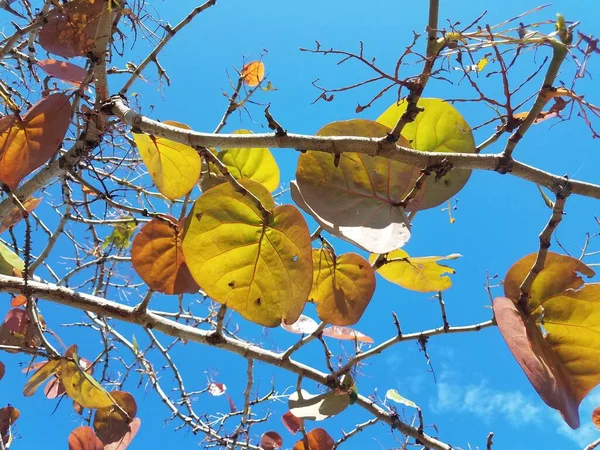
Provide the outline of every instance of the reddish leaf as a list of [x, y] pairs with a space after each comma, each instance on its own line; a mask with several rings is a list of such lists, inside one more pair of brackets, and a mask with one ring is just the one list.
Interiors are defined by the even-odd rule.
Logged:
[[86, 70], [80, 67], [65, 61], [60, 61], [52, 59], [44, 60], [38, 62], [39, 67], [51, 76], [76, 85], [80, 85], [87, 74]]
[[72, 431], [68, 438], [68, 442], [69, 450], [104, 450], [104, 446], [100, 440], [95, 434], [91, 428], [87, 426], [81, 426]]
[[[14, 206], [4, 220], [0, 224], [0, 233], [5, 231], [16, 224], [23, 219], [23, 214], [20, 208]], [[23, 205], [30, 214], [41, 202], [43, 198], [35, 198], [31, 197], [24, 201]]]
[[9, 436], [9, 430], [12, 425], [19, 418], [20, 414], [19, 410], [9, 405], [0, 409], [0, 434], [5, 444], [8, 442]]
[[531, 383], [540, 396], [550, 407], [559, 410], [566, 422], [574, 429], [579, 426], [578, 403], [575, 398], [569, 379], [562, 366], [546, 343], [538, 327], [534, 321], [525, 317], [517, 308], [513, 301], [505, 297], [497, 297], [493, 303], [493, 308], [498, 327], [510, 350]]
[[230, 413], [234, 413], [237, 412], [237, 408], [231, 397], [226, 393], [225, 395], [227, 399], [229, 405], [230, 411]]
[[269, 431], [264, 433], [261, 437], [260, 442], [260, 447], [264, 450], [273, 450], [282, 448], [283, 444], [283, 440], [281, 436], [277, 432], [273, 431]]
[[0, 362], [0, 380], [4, 377], [5, 373], [5, 367], [4, 363]]
[[20, 294], [11, 299], [11, 303], [10, 301], [11, 306], [16, 307], [24, 306], [27, 302], [27, 298], [24, 295]]
[[596, 426], [596, 427], [600, 429], [600, 407], [598, 407], [593, 411], [592, 416], [592, 421]]
[[334, 446], [335, 442], [323, 428], [317, 428], [310, 431], [307, 435], [308, 447], [305, 444], [304, 440], [300, 439], [294, 446], [292, 450], [332, 450]]
[[208, 387], [208, 391], [211, 395], [216, 396], [220, 396], [224, 394], [227, 388], [225, 384], [213, 382], [211, 382]]
[[55, 377], [48, 381], [44, 388], [44, 393], [46, 397], [51, 400], [63, 395], [66, 391], [62, 383], [59, 378]]
[[98, 409], [95, 415], [93, 425], [95, 431], [100, 439], [105, 445], [122, 442], [129, 430], [129, 425], [135, 417], [137, 413], [137, 405], [132, 395], [128, 392], [116, 391], [111, 391], [110, 395], [126, 414], [124, 414], [117, 408], [113, 406]]
[[141, 418], [134, 418], [130, 424], [127, 432], [120, 441], [109, 444], [104, 447], [104, 450], [123, 450], [127, 448], [138, 432], [141, 425]]
[[42, 165], [58, 151], [69, 126], [71, 117], [71, 105], [67, 96], [61, 93], [57, 93], [46, 97], [36, 104], [21, 118], [14, 114], [6, 116], [0, 119], [0, 180], [12, 189], [16, 188], [20, 181]]
[[323, 336], [325, 336], [341, 340], [349, 340], [372, 344], [374, 342], [372, 338], [358, 331], [348, 327], [336, 326], [332, 326], [324, 329], [323, 332]]
[[300, 419], [295, 416], [291, 411], [287, 411], [282, 417], [282, 421], [284, 425], [292, 434], [296, 434], [296, 432], [300, 430]]
[[104, 9], [105, 2], [101, 0], [74, 0], [62, 6], [62, 13], [46, 22], [40, 31], [38, 39], [40, 44], [46, 51], [68, 58], [76, 56], [85, 56], [93, 47], [99, 18]]
[[132, 252], [132, 261], [134, 268], [138, 274], [152, 289], [162, 293], [171, 294], [193, 293], [198, 291], [199, 287], [192, 277], [187, 265], [181, 248], [182, 238], [182, 230], [174, 217], [166, 216], [167, 217], [155, 218], [144, 225], [133, 241]]

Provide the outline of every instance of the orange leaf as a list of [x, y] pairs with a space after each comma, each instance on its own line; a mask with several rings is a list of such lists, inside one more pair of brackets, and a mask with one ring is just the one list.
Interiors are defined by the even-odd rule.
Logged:
[[19, 410], [9, 405], [0, 409], [0, 436], [5, 444], [7, 443], [10, 437], [8, 433], [10, 428], [14, 423], [20, 416]]
[[251, 87], [257, 86], [264, 79], [265, 68], [264, 64], [260, 61], [253, 61], [246, 64], [242, 69], [241, 76], [243, 77], [246, 84]]
[[367, 336], [360, 332], [348, 327], [340, 326], [332, 326], [324, 329], [323, 332], [323, 336], [325, 336], [341, 340], [348, 340], [361, 342], [368, 343], [372, 344], [374, 342], [371, 337]]
[[292, 434], [296, 434], [301, 428], [300, 423], [300, 419], [294, 415], [291, 411], [287, 411], [281, 418], [284, 425]]
[[[3, 232], [16, 224], [23, 219], [23, 213], [20, 208], [14, 206], [5, 218], [0, 224], [0, 233]], [[35, 198], [31, 197], [26, 200], [23, 204], [24, 208], [30, 213], [36, 208], [38, 207], [42, 200], [41, 198]]]
[[598, 407], [593, 411], [592, 416], [592, 421], [596, 426], [596, 427], [600, 429], [600, 407]]
[[283, 444], [283, 440], [281, 436], [278, 432], [273, 431], [269, 431], [262, 434], [260, 441], [260, 447], [264, 450], [273, 450], [282, 448]]
[[299, 440], [294, 446], [292, 450], [330, 450], [334, 448], [334, 441], [328, 433], [324, 429], [320, 428], [317, 428], [310, 431], [307, 435], [308, 447], [305, 444], [304, 439]]
[[38, 61], [39, 67], [51, 76], [57, 78], [75, 85], [80, 85], [83, 81], [87, 73], [85, 69], [65, 61], [60, 61], [53, 59], [48, 59], [46, 60]]
[[24, 295], [20, 294], [16, 296], [11, 300], [11, 306], [16, 307], [22, 306], [26, 304], [27, 303], [27, 299]]
[[6, 116], [0, 119], [0, 180], [14, 190], [21, 180], [43, 164], [58, 151], [69, 126], [71, 115], [71, 105], [67, 96], [61, 93], [57, 93], [48, 96], [36, 104], [21, 118], [14, 114]]
[[134, 239], [132, 249], [132, 261], [134, 268], [140, 277], [154, 290], [167, 294], [195, 293], [200, 289], [192, 277], [185, 261], [181, 247], [182, 237], [182, 230], [174, 217], [167, 216], [159, 218], [154, 218], [143, 227]]
[[68, 438], [68, 442], [69, 450], [104, 450], [104, 446], [100, 440], [95, 434], [91, 428], [87, 426], [81, 426], [72, 431]]
[[62, 13], [46, 22], [41, 29], [38, 37], [40, 45], [47, 51], [67, 58], [78, 56], [85, 56], [93, 47], [99, 18], [104, 10], [105, 1], [99, 0], [73, 0], [62, 7]]

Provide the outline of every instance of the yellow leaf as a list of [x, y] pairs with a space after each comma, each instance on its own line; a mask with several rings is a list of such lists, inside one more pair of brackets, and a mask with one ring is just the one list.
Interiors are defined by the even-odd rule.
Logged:
[[260, 61], [253, 61], [246, 64], [243, 68], [241, 74], [245, 82], [248, 86], [252, 87], [256, 86], [263, 80], [265, 72], [265, 68], [264, 64]]
[[182, 247], [185, 259], [192, 275], [201, 288], [212, 298], [234, 309], [247, 319], [259, 324], [271, 327], [278, 326], [283, 318], [288, 323], [294, 323], [301, 313], [311, 288], [312, 280], [312, 261], [310, 237], [307, 225], [300, 212], [291, 205], [275, 206], [272, 196], [263, 185], [251, 180], [243, 180], [242, 184], [261, 200], [264, 207], [271, 212], [265, 219], [253, 200], [249, 196], [235, 191], [229, 183], [219, 185], [205, 192], [196, 202], [186, 221]]
[[367, 260], [355, 253], [348, 253], [341, 255], [334, 260], [330, 249], [313, 249], [313, 287], [308, 299], [317, 303], [317, 312], [320, 319], [329, 324], [342, 326], [351, 325], [357, 323], [370, 301], [375, 289], [375, 274]]
[[482, 71], [484, 67], [488, 64], [489, 60], [488, 60], [487, 56], [485, 56], [479, 60], [477, 64], [477, 72], [478, 72]]
[[[172, 200], [182, 197], [192, 190], [200, 177], [201, 165], [201, 160], [197, 151], [189, 146], [162, 138], [135, 132], [133, 136], [141, 156], [157, 188], [163, 195]], [[185, 129], [190, 129], [187, 125], [165, 120], [165, 124]]]
[[47, 379], [54, 374], [59, 371], [61, 364], [61, 359], [55, 360], [50, 360], [37, 370], [27, 382], [23, 390], [23, 395], [27, 397], [33, 395], [39, 386]]
[[106, 390], [90, 375], [80, 368], [76, 362], [68, 359], [63, 359], [61, 364], [59, 377], [64, 386], [68, 396], [85, 408], [104, 408], [112, 406], [114, 402], [112, 398]]
[[[262, 184], [271, 192], [275, 191], [279, 185], [280, 173], [279, 168], [273, 156], [268, 148], [233, 148], [220, 151], [217, 156], [227, 167], [230, 173], [237, 179], [251, 179]], [[237, 130], [232, 134], [250, 134], [253, 132], [246, 130]]]
[[[461, 255], [456, 254], [452, 254], [445, 257], [438, 256], [422, 257], [410, 257], [404, 250], [396, 250], [387, 254], [386, 258], [387, 262], [377, 269], [377, 272], [387, 280], [407, 289], [420, 292], [435, 292], [447, 289], [452, 286], [452, 281], [446, 274], [454, 274], [455, 272], [453, 268], [437, 264], [437, 261], [449, 259], [455, 259]], [[369, 259], [371, 263], [376, 260], [377, 255], [372, 254]]]

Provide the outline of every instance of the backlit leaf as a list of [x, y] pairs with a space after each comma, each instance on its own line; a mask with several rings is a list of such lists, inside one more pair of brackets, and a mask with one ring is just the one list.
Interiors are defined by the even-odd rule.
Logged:
[[[418, 114], [415, 121], [407, 124], [403, 129], [402, 134], [410, 143], [413, 149], [423, 151], [475, 153], [475, 143], [470, 127], [457, 110], [451, 105], [439, 99], [433, 99], [421, 98], [417, 105], [425, 110]], [[423, 200], [418, 204], [418, 209], [426, 209], [438, 206], [454, 196], [463, 188], [470, 176], [471, 170], [455, 169], [448, 174], [435, 182], [435, 175], [430, 176], [425, 185]], [[389, 127], [394, 127], [406, 109], [407, 103], [405, 99], [396, 104], [391, 105], [376, 121]]]
[[5, 444], [9, 441], [10, 435], [9, 431], [11, 426], [13, 425], [20, 416], [20, 411], [16, 408], [9, 405], [0, 409], [0, 436]]
[[[296, 185], [291, 186], [293, 200], [317, 221], [325, 230], [366, 250], [377, 253], [384, 253], [403, 246], [410, 237], [409, 223], [406, 219], [405, 210], [400, 204], [418, 176], [418, 169], [411, 166], [384, 158], [355, 153], [344, 153], [339, 155], [339, 162], [333, 154], [314, 151], [308, 151], [300, 155], [296, 175]], [[334, 122], [322, 128], [317, 134], [321, 136], [353, 136], [384, 137], [391, 130], [387, 127], [372, 121], [357, 119], [348, 121]], [[402, 145], [409, 146], [407, 141], [401, 140]]]
[[535, 279], [527, 303], [527, 315], [516, 306], [520, 293], [519, 287], [534, 263], [536, 254], [526, 256], [511, 267], [505, 279], [505, 294], [510, 298], [500, 297], [494, 300], [494, 310], [499, 329], [513, 354], [538, 393], [549, 406], [558, 410], [569, 426], [576, 429], [579, 425], [578, 406], [585, 396], [600, 383], [600, 349], [597, 344], [597, 337], [600, 327], [600, 284], [584, 284], [577, 272], [592, 276], [593, 271], [574, 258], [548, 252], [544, 266]]
[[51, 360], [46, 363], [35, 372], [27, 382], [23, 390], [23, 395], [27, 397], [33, 395], [41, 384], [60, 370], [61, 360], [57, 359], [58, 360]]
[[89, 426], [80, 426], [71, 432], [69, 436], [68, 441], [69, 450], [104, 450], [104, 445]]
[[248, 63], [242, 68], [241, 75], [243, 77], [246, 84], [251, 87], [255, 87], [263, 80], [265, 72], [265, 68], [264, 64], [260, 61], [253, 61]]
[[243, 185], [260, 199], [264, 207], [271, 212], [265, 219], [253, 199], [234, 190], [230, 183], [222, 184], [207, 191], [197, 200], [187, 220], [182, 247], [187, 264], [195, 280], [210, 297], [234, 309], [247, 319], [259, 324], [272, 327], [280, 325], [282, 319], [292, 323], [300, 316], [312, 285], [312, 261], [310, 237], [307, 225], [300, 212], [291, 205], [275, 206], [272, 197], [265, 187], [255, 181], [244, 180]]
[[[0, 224], [0, 233], [5, 231], [11, 227], [15, 225], [23, 219], [23, 214], [20, 208], [14, 206], [10, 211], [8, 215], [4, 218]], [[25, 209], [30, 213], [41, 203], [42, 199], [30, 197], [22, 203]]]
[[334, 260], [331, 251], [326, 248], [313, 250], [313, 286], [309, 299], [317, 304], [317, 312], [321, 320], [330, 324], [343, 326], [357, 323], [370, 301], [375, 290], [375, 274], [368, 261], [356, 253], [348, 253], [340, 255]]
[[104, 241], [102, 248], [105, 249], [110, 245], [112, 245], [118, 249], [127, 249], [131, 244], [131, 239], [135, 231], [137, 224], [134, 220], [133, 222], [119, 223], [113, 227], [113, 231], [111, 233]]
[[40, 45], [47, 51], [67, 58], [78, 56], [84, 56], [93, 49], [99, 18], [104, 9], [105, 2], [101, 0], [73, 0], [61, 7], [61, 14], [48, 20], [42, 27], [38, 37]]
[[38, 61], [38, 66], [48, 74], [51, 76], [76, 85], [80, 85], [83, 81], [87, 73], [85, 69], [65, 61], [60, 61], [52, 59], [48, 59], [46, 60]]
[[[197, 151], [189, 146], [162, 138], [140, 133], [133, 133], [134, 140], [149, 173], [159, 191], [166, 197], [172, 200], [179, 198], [190, 192], [199, 180], [201, 169], [201, 159]], [[189, 130], [189, 126], [173, 121], [164, 121], [163, 123], [168, 125]]]
[[81, 369], [75, 361], [65, 360], [62, 361], [59, 375], [68, 396], [85, 408], [106, 408], [111, 406], [115, 403], [112, 398], [104, 388], [90, 375]]
[[121, 408], [123, 412], [114, 405], [105, 408], [101, 408], [97, 410], [94, 417], [93, 426], [97, 436], [105, 445], [122, 441], [129, 430], [129, 425], [135, 417], [137, 413], [137, 405], [133, 397], [130, 393], [119, 391], [113, 391], [109, 394]]
[[6, 184], [10, 189], [15, 189], [21, 180], [45, 163], [48, 159], [57, 153], [68, 129], [71, 117], [71, 105], [67, 96], [61, 93], [56, 93], [45, 97], [31, 108], [20, 118], [13, 114], [5, 116], [0, 119], [0, 181]]
[[125, 450], [129, 445], [138, 432], [141, 425], [141, 419], [136, 416], [129, 425], [127, 431], [123, 437], [118, 441], [108, 444], [104, 446], [104, 450]]
[[374, 342], [372, 338], [358, 331], [348, 327], [338, 326], [332, 326], [324, 329], [323, 332], [323, 336], [325, 336], [341, 340], [347, 340], [373, 344], [372, 343]]
[[26, 305], [27, 301], [27, 297], [21, 294], [19, 294], [12, 299], [10, 304], [11, 304], [12, 307], [18, 307]]
[[132, 252], [132, 264], [137, 273], [148, 285], [153, 290], [167, 294], [195, 293], [200, 289], [192, 277], [186, 264], [181, 247], [182, 241], [182, 231], [176, 219], [170, 216], [164, 217], [156, 217], [144, 225], [133, 241]]
[[282, 448], [283, 444], [283, 440], [280, 434], [274, 431], [269, 431], [262, 434], [260, 441], [260, 447], [264, 450], [274, 450]]
[[0, 274], [10, 276], [14, 276], [14, 271], [15, 269], [21, 272], [24, 270], [24, 261], [4, 244], [0, 241]]
[[288, 405], [291, 413], [296, 417], [316, 421], [321, 421], [338, 414], [342, 411], [349, 405], [350, 399], [347, 394], [338, 394], [332, 391], [321, 394], [313, 395], [304, 390], [299, 391], [295, 391], [289, 396]]
[[418, 409], [418, 406], [413, 402], [412, 401], [405, 398], [398, 393], [396, 389], [389, 389], [386, 393], [386, 398], [395, 402], [398, 403], [411, 407]]
[[592, 414], [592, 421], [596, 426], [596, 427], [600, 429], [600, 407], [596, 407], [598, 408], [595, 408]]
[[300, 424], [300, 419], [295, 416], [289, 411], [288, 411], [282, 415], [282, 421], [284, 425], [290, 432], [290, 433], [295, 434], [299, 431], [301, 427]]
[[[226, 165], [230, 173], [237, 179], [251, 179], [262, 184], [271, 192], [275, 191], [279, 185], [280, 173], [279, 168], [273, 156], [268, 148], [232, 148], [220, 151], [217, 155], [220, 160]], [[253, 132], [246, 130], [237, 130], [232, 134], [250, 134]]]
[[331, 437], [323, 428], [317, 428], [310, 431], [307, 435], [308, 447], [305, 445], [304, 439], [300, 439], [294, 446], [292, 450], [333, 450], [335, 443]]
[[300, 315], [298, 319], [292, 324], [288, 324], [284, 322], [281, 323], [282, 328], [289, 332], [297, 334], [303, 334], [308, 335], [313, 333], [318, 327], [318, 323], [309, 317], [304, 315]]
[[[437, 261], [448, 259], [454, 259], [460, 256], [456, 254], [449, 255], [445, 257], [410, 257], [404, 250], [396, 250], [387, 254], [386, 258], [387, 262], [377, 269], [377, 272], [387, 280], [407, 289], [419, 292], [435, 292], [442, 291], [451, 287], [453, 281], [445, 274], [455, 274], [454, 269], [437, 263]], [[372, 263], [377, 259], [377, 255], [371, 254], [368, 260]]]

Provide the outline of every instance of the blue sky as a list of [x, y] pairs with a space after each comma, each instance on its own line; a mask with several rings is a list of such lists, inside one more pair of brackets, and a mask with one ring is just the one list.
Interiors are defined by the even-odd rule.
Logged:
[[[255, 101], [270, 103], [275, 118], [290, 132], [313, 134], [328, 122], [358, 117], [374, 119], [396, 100], [391, 92], [358, 116], [354, 107], [367, 102], [374, 92], [370, 87], [337, 94], [334, 101], [310, 103], [320, 94], [310, 83], [319, 77], [323, 86], [336, 87], [365, 79], [370, 73], [352, 62], [337, 66], [337, 58], [300, 52], [299, 47], [312, 48], [316, 39], [325, 47], [356, 51], [363, 40], [366, 53], [382, 67], [391, 68], [412, 37], [412, 31], [423, 32], [427, 15], [427, 2], [328, 0], [239, 2], [222, 0], [200, 16], [168, 45], [159, 60], [172, 79], [172, 87], [158, 87], [152, 65], [144, 74], [148, 82], [137, 82], [133, 88], [145, 113], [156, 119], [181, 121], [200, 131], [213, 131], [227, 105], [221, 90], [230, 91], [227, 73], [235, 78], [232, 66], [240, 67], [243, 57], [254, 59], [266, 49], [265, 62], [269, 79], [278, 90], [260, 95]], [[360, 393], [384, 395], [391, 387], [422, 406], [426, 424], [436, 426], [441, 440], [463, 448], [484, 448], [488, 432], [496, 433], [494, 449], [578, 449], [600, 436], [589, 420], [591, 411], [600, 404], [600, 391], [596, 390], [581, 404], [581, 430], [572, 431], [540, 400], [511, 355], [496, 328], [473, 334], [433, 337], [427, 346], [436, 378], [428, 371], [424, 356], [414, 342], [403, 343], [369, 361], [357, 379]], [[404, 249], [416, 256], [462, 253], [463, 258], [449, 263], [457, 272], [453, 277], [453, 287], [444, 294], [450, 325], [467, 325], [491, 318], [485, 274], [504, 276], [511, 264], [537, 248], [537, 236], [550, 216], [535, 185], [513, 177], [476, 171], [459, 196], [455, 223], [449, 224], [447, 213], [437, 208], [417, 214], [411, 240]], [[581, 119], [574, 117], [571, 121], [553, 126], [551, 121], [534, 126], [515, 150], [514, 158], [555, 173], [593, 182], [598, 181], [598, 145]], [[376, 293], [361, 321], [355, 327], [379, 343], [395, 334], [390, 311], [396, 311], [406, 333], [441, 326], [438, 304], [427, 295], [408, 292], [378, 277]], [[40, 394], [24, 400], [11, 386], [21, 386], [25, 378], [14, 368], [0, 384], [1, 395], [23, 411], [18, 428], [23, 439], [14, 448], [37, 448], [52, 435], [61, 449], [70, 430], [82, 422], [65, 400], [53, 415], [55, 405]], [[243, 403], [245, 362], [215, 350], [189, 344], [172, 350], [190, 390], [205, 387], [208, 374], [217, 373], [215, 380], [228, 384], [228, 392], [239, 406]], [[201, 438], [186, 431], [173, 431], [178, 422], [165, 423], [168, 412], [151, 390], [135, 389], [143, 425], [131, 449], [162, 447], [194, 448]], [[446, 18], [468, 24], [486, 9], [485, 23], [494, 24], [539, 5], [538, 1], [450, 1], [441, 0], [440, 25], [444, 27]], [[587, 232], [597, 233], [597, 203], [574, 196], [567, 201], [566, 215], [556, 235], [565, 248], [577, 255]], [[552, 19], [557, 11], [570, 20], [581, 20], [580, 31], [599, 35], [600, 9], [594, 2], [561, 0], [530, 18], [537, 20]], [[66, 320], [62, 308], [45, 302], [43, 312], [60, 333], [92, 353], [100, 347], [96, 333], [57, 326]], [[273, 349], [283, 349], [297, 338], [280, 329], [263, 331], [237, 317], [243, 335]], [[459, 71], [447, 75], [455, 85], [433, 79], [423, 96], [441, 98], [474, 96], [465, 79], [458, 87]], [[386, 426], [378, 425], [344, 445], [348, 448], [387, 448], [397, 445]], [[147, 0], [166, 22], [177, 23], [197, 2]], [[280, 393], [294, 384], [296, 379], [258, 363], [255, 377], [263, 394], [273, 379]], [[319, 423], [335, 437], [367, 417], [353, 406], [334, 419]], [[264, 132], [261, 105], [249, 108], [252, 116], [234, 114], [224, 132], [244, 128]], [[285, 410], [285, 403], [268, 404], [273, 414], [268, 426], [256, 426], [256, 434], [274, 428], [284, 436], [284, 447], [290, 448], [296, 440], [282, 426], [279, 417]], [[296, 151], [273, 149], [282, 173], [282, 187], [286, 189], [295, 172]], [[455, 105], [473, 127], [493, 111], [479, 104], [462, 103]], [[200, 413], [227, 409], [226, 399], [202, 396], [196, 405]], [[600, 103], [597, 88], [589, 78], [578, 82], [577, 90], [593, 103]], [[298, 355], [301, 360], [315, 361], [322, 370], [325, 362], [318, 343]], [[133, 60], [137, 63], [153, 47], [151, 42], [138, 41]], [[485, 79], [482, 73], [481, 84], [490, 93], [501, 93], [497, 78]], [[569, 60], [558, 78], [569, 83], [575, 67]], [[527, 76], [532, 66], [526, 63], [515, 74], [515, 85]], [[122, 334], [144, 340], [143, 333], [125, 325]], [[478, 144], [494, 132], [488, 127], [474, 133]], [[549, 51], [545, 48], [522, 59], [540, 61]], [[348, 244], [334, 240], [337, 252], [357, 251]], [[332, 351], [352, 351], [352, 345], [331, 343]], [[26, 358], [1, 355], [7, 367]], [[598, 57], [588, 63], [589, 73], [598, 74]], [[110, 87], [118, 91], [123, 79], [113, 78]], [[408, 66], [402, 74], [417, 74], [419, 66]], [[80, 313], [67, 312], [68, 319], [81, 320]], [[486, 151], [502, 151], [503, 140]], [[313, 306], [307, 306], [306, 314], [316, 318]], [[534, 93], [540, 82], [538, 78], [527, 92]], [[171, 382], [169, 373], [164, 373], [165, 384]], [[291, 202], [288, 193], [279, 200]], [[591, 251], [599, 246], [592, 240]]]

